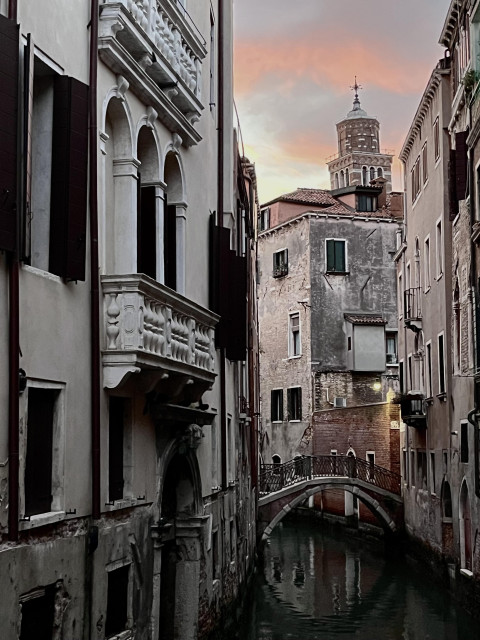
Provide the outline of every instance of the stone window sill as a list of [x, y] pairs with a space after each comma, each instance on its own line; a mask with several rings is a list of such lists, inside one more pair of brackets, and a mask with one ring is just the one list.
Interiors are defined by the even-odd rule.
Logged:
[[107, 640], [129, 640], [133, 638], [133, 634], [132, 630], [126, 630], [112, 636], [108, 636]]
[[147, 502], [145, 500], [139, 501], [133, 498], [125, 498], [121, 500], [117, 500], [112, 504], [106, 503], [104, 507], [104, 512], [109, 512], [116, 511], [135, 506], [139, 503], [143, 505]]
[[66, 515], [65, 511], [56, 511], [52, 512], [47, 512], [42, 514], [32, 515], [28, 520], [24, 520], [20, 521], [19, 525], [19, 529], [22, 531], [55, 523], [64, 520]]
[[468, 578], [473, 578], [473, 572], [467, 569], [462, 568], [461, 570], [460, 568], [460, 574]]

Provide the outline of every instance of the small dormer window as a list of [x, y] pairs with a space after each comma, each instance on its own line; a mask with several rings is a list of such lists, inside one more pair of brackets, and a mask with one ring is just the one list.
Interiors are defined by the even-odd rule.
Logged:
[[377, 198], [378, 197], [364, 194], [357, 194], [357, 212], [373, 212], [377, 210]]

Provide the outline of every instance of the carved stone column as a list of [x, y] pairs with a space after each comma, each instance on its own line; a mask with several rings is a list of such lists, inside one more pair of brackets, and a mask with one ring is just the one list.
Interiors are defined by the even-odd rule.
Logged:
[[113, 225], [114, 251], [114, 273], [121, 274], [137, 273], [137, 171], [140, 163], [135, 159], [113, 159], [114, 195], [114, 218]]
[[176, 255], [176, 276], [177, 292], [185, 296], [186, 280], [186, 269], [185, 265], [186, 261], [186, 205], [180, 203], [176, 205], [176, 236], [177, 240]]

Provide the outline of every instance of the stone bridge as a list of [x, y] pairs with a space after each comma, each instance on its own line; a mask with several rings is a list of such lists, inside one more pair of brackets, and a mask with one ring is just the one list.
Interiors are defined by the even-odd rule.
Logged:
[[375, 514], [386, 533], [397, 533], [403, 529], [403, 500], [401, 496], [401, 476], [389, 470], [353, 456], [303, 456], [281, 464], [261, 464], [260, 472], [257, 533], [265, 540], [285, 515], [317, 492], [328, 489], [342, 489], [353, 494]]

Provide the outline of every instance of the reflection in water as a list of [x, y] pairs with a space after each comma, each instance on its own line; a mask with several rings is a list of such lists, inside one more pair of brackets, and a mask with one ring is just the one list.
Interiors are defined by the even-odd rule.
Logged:
[[332, 535], [311, 523], [284, 523], [275, 530], [265, 551], [265, 572], [257, 580], [252, 607], [244, 614], [245, 626], [220, 637], [227, 639], [258, 640], [389, 640], [478, 640], [478, 634], [472, 621], [465, 613], [455, 608], [448, 595], [406, 565], [404, 561], [397, 561], [386, 558], [382, 550], [369, 548], [360, 540], [344, 539], [336, 533]]

